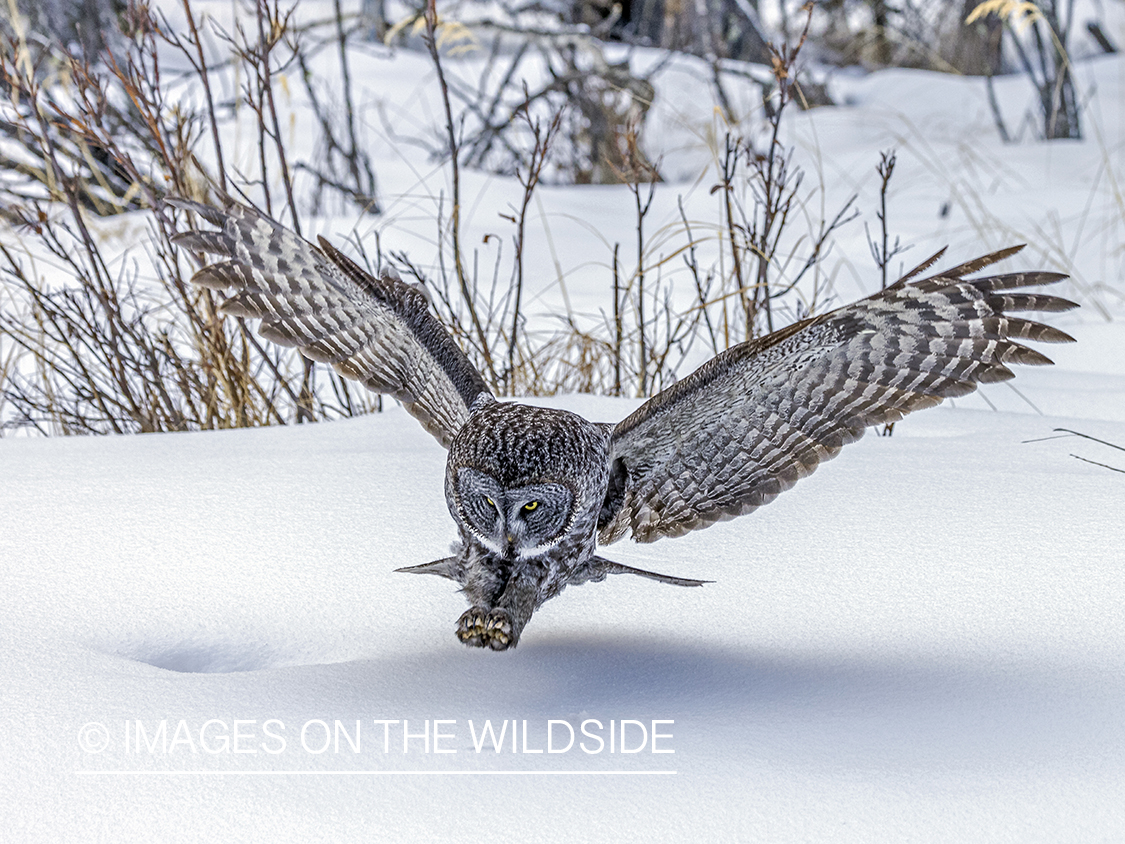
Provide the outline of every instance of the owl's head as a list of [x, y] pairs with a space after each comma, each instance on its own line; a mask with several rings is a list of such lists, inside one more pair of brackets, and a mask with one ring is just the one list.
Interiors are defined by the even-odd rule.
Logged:
[[570, 529], [575, 511], [573, 492], [563, 483], [549, 482], [529, 483], [511, 487], [504, 486], [493, 476], [469, 467], [463, 467], [456, 474], [457, 497], [466, 526], [482, 544], [494, 553], [508, 560], [526, 559], [543, 553], [559, 541]]
[[493, 553], [513, 562], [541, 555], [577, 530], [592, 532], [593, 520], [581, 517], [595, 513], [605, 495], [607, 435], [598, 426], [565, 411], [495, 401], [473, 415], [456, 436], [451, 446], [447, 467], [446, 494], [451, 513], [461, 526]]

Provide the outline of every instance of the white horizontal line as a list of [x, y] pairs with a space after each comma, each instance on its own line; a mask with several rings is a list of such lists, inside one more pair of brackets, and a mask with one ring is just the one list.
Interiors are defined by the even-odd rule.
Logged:
[[314, 776], [491, 776], [504, 775], [527, 776], [635, 776], [676, 775], [676, 770], [655, 770], [633, 771], [624, 770], [592, 771], [569, 770], [553, 771], [509, 770], [270, 770], [77, 770], [75, 774], [83, 776]]

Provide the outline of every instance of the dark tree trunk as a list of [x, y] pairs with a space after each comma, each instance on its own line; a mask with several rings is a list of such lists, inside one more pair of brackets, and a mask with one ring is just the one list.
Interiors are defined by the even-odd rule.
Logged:
[[[92, 60], [114, 40], [120, 32], [119, 17], [127, 7], [125, 0], [15, 0], [14, 5], [28, 27], [24, 37], [32, 33], [47, 37], [49, 41], [67, 48], [76, 47], [87, 57]], [[12, 22], [9, 4], [3, 1], [0, 5], [0, 25], [8, 37], [20, 35]]]
[[[620, 15], [610, 32], [623, 40], [647, 44], [707, 57], [729, 58], [768, 63], [769, 57], [757, 12], [757, 0], [741, 2], [734, 0], [628, 0], [618, 5]], [[606, 0], [580, 0], [573, 6], [572, 19], [593, 26], [608, 19], [615, 4]]]
[[[993, 76], [1001, 73], [1001, 44], [1004, 27], [1002, 21], [994, 15], [989, 15], [970, 24], [960, 26], [950, 57], [950, 64], [959, 72], [966, 75], [983, 76]], [[963, 0], [960, 20], [964, 21], [979, 4], [980, 0]]]

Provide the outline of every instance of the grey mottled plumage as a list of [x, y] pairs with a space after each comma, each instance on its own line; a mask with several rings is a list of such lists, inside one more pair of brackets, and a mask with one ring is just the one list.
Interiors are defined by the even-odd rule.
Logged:
[[674, 536], [752, 511], [777, 496], [875, 425], [974, 390], [976, 384], [1012, 378], [1008, 364], [1049, 364], [1047, 358], [1016, 340], [1063, 342], [1073, 338], [1049, 326], [1006, 315], [1013, 311], [1054, 312], [1076, 307], [1064, 298], [1018, 291], [1048, 285], [1066, 277], [1049, 271], [966, 278], [1021, 248], [1000, 251], [921, 280], [910, 281], [938, 256], [892, 286], [863, 300], [727, 350], [645, 404], [615, 427], [592, 423], [572, 413], [496, 401], [483, 379], [430, 312], [423, 294], [397, 279], [374, 279], [322, 239], [318, 248], [258, 212], [236, 204], [224, 211], [183, 200], [169, 201], [219, 226], [218, 232], [185, 232], [174, 239], [184, 248], [225, 258], [200, 270], [192, 281], [208, 287], [236, 291], [221, 306], [225, 313], [261, 319], [260, 333], [403, 403], [449, 451], [444, 494], [462, 540], [456, 555], [402, 571], [441, 575], [460, 584], [472, 607], [458, 620], [457, 635], [466, 644], [501, 650], [515, 646], [536, 608], [569, 585], [602, 580], [609, 574], [630, 573], [685, 587], [703, 582], [633, 569], [597, 556], [596, 547], [629, 535], [643, 543]]

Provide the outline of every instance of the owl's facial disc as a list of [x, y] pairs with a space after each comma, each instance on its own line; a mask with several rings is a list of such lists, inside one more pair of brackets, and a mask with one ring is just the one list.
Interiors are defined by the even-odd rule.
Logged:
[[481, 542], [493, 552], [509, 560], [524, 559], [544, 552], [561, 538], [570, 522], [574, 504], [573, 494], [568, 487], [560, 483], [546, 482], [505, 489], [492, 477], [474, 469], [464, 468], [458, 472], [457, 485], [462, 511], [469, 527]]

